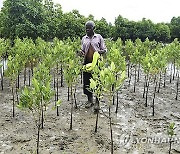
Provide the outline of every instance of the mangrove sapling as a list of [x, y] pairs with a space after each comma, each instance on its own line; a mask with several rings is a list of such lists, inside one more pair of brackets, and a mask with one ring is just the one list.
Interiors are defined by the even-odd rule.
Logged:
[[139, 82], [140, 78], [141, 69], [141, 65], [142, 57], [145, 56], [145, 55], [148, 50], [146, 48], [148, 47], [145, 47], [145, 45], [138, 37], [135, 41], [135, 46], [137, 51], [138, 49], [139, 54], [137, 55], [137, 59], [138, 65], [137, 63], [138, 67], [137, 82]]
[[[97, 102], [99, 107], [100, 105], [100, 103], [103, 96], [103, 89], [101, 81], [101, 77], [100, 73], [103, 68], [105, 67], [105, 64], [102, 56], [101, 58], [98, 52], [94, 52], [96, 53], [93, 56], [93, 60], [92, 64], [93, 63], [91, 67], [93, 67], [92, 70], [92, 78], [90, 80], [90, 84], [89, 91], [90, 91], [95, 95], [96, 99], [96, 104]], [[99, 110], [96, 110], [96, 119], [95, 130], [95, 134], [97, 131], [98, 126]]]
[[[76, 59], [77, 58], [73, 59], [69, 58], [64, 66], [64, 77], [68, 87], [70, 88], [68, 89], [71, 89], [70, 95], [71, 101], [71, 113], [70, 126], [70, 130], [72, 130], [72, 126], [73, 120], [72, 121], [73, 115], [72, 117], [73, 113], [73, 107], [74, 101], [73, 96], [74, 98], [76, 86], [78, 82], [78, 77], [81, 71], [80, 72], [81, 67], [78, 63], [78, 58]], [[73, 54], [70, 50], [69, 54]], [[76, 105], [75, 107], [77, 108], [77, 104], [74, 105]]]
[[146, 92], [146, 100], [145, 107], [149, 106], [148, 105], [148, 98], [149, 86], [149, 79], [147, 79], [147, 84], [146, 89], [147, 87]]
[[[98, 125], [99, 113], [99, 111], [97, 111], [96, 114], [96, 120], [95, 129], [95, 133], [97, 133]], [[100, 98], [99, 100], [96, 96], [96, 100], [99, 104], [100, 102]]]
[[137, 82], [139, 82], [140, 76], [140, 62], [138, 65], [138, 73], [137, 78]]
[[132, 54], [130, 56], [130, 60], [131, 62], [134, 66], [134, 75], [135, 73], [134, 77], [135, 75], [134, 80], [134, 86], [133, 90], [135, 93], [136, 84], [137, 80], [136, 82], [137, 78], [137, 65], [140, 64], [141, 60], [141, 56], [139, 51], [137, 47]]
[[[112, 124], [111, 110], [111, 105], [109, 104], [109, 108], [108, 106], [109, 110], [109, 119], [110, 127], [111, 141], [111, 154], [115, 153], [114, 152], [113, 148], [114, 150], [113, 143], [113, 137]], [[109, 102], [110, 104], [111, 102], [111, 98], [109, 98]]]
[[31, 69], [30, 67], [28, 71], [29, 77], [28, 76], [29, 81], [28, 79], [29, 83], [28, 81], [30, 87], [31, 83]]
[[18, 78], [16, 81], [15, 91], [17, 102], [19, 102], [19, 99], [18, 92], [19, 89], [17, 85], [18, 80], [17, 82]]
[[149, 75], [145, 75], [144, 85], [143, 96], [144, 99], [145, 95], [147, 84], [147, 76]]
[[26, 67], [25, 65], [24, 72], [24, 87], [26, 83]]
[[16, 88], [19, 89], [20, 87], [20, 72], [18, 72], [17, 80], [16, 84]]
[[[119, 112], [118, 111], [119, 101], [118, 91], [117, 90], [116, 97], [116, 108], [115, 113]], [[118, 73], [116, 76], [116, 82], [118, 79]]]
[[[155, 98], [157, 90], [157, 88], [161, 89], [160, 88], [161, 80], [161, 74], [162, 70], [164, 70], [166, 66], [166, 59], [164, 55], [164, 50], [158, 50], [153, 53], [155, 54], [151, 56], [151, 66], [150, 73], [153, 77], [154, 75], [154, 88], [153, 101], [152, 105], [153, 109], [153, 117], [154, 115], [154, 108]], [[159, 81], [159, 85], [158, 83]], [[158, 85], [159, 87], [157, 87]]]
[[[176, 70], [176, 65], [178, 65], [179, 61], [179, 56], [180, 58], [179, 51], [180, 44], [177, 38], [175, 38], [173, 42], [169, 44], [168, 48], [167, 46], [168, 56], [168, 60], [169, 60], [171, 64], [171, 68], [170, 81], [171, 83], [171, 78], [174, 79]], [[173, 76], [172, 73], [172, 66], [173, 68]]]
[[[18, 105], [18, 108], [23, 109], [21, 110], [26, 109], [32, 113], [37, 129], [37, 146], [36, 148], [37, 154], [39, 154], [39, 150], [40, 132], [40, 128], [43, 127], [44, 117], [43, 119], [44, 113], [43, 108], [49, 104], [50, 102], [51, 97], [53, 96], [53, 92], [51, 89], [50, 82], [51, 84], [51, 78], [49, 75], [49, 70], [42, 65], [37, 69], [35, 71], [34, 76], [32, 80], [32, 85], [29, 87], [25, 87], [20, 96], [20, 101]], [[55, 104], [57, 104], [61, 103], [61, 101], [59, 101]]]
[[155, 112], [154, 111], [155, 107], [154, 106], [156, 93], [157, 85], [157, 80], [154, 85], [154, 88], [153, 99], [152, 105], [153, 111], [152, 113], [153, 117]]
[[[112, 104], [114, 105], [115, 103], [114, 104], [115, 100], [115, 96], [113, 96]], [[114, 88], [114, 87], [113, 85], [112, 88], [112, 92]]]
[[174, 80], [175, 79], [176, 67], [176, 62], [174, 58], [173, 67], [174, 65], [173, 70], [173, 75], [172, 79]]
[[169, 141], [169, 152], [168, 150], [169, 154], [171, 154], [172, 146], [173, 138], [176, 134], [175, 133], [176, 126], [175, 128], [175, 123], [173, 122], [174, 123], [170, 123], [167, 130], [167, 133], [170, 138]]
[[[53, 50], [52, 48], [51, 56], [53, 57], [53, 61], [54, 61], [56, 66], [54, 70], [54, 88], [56, 89], [55, 92], [56, 90], [55, 97], [55, 104], [57, 99], [58, 100], [59, 87], [58, 83], [59, 83], [58, 77], [59, 79], [59, 65], [61, 66], [60, 73], [61, 77], [60, 84], [62, 88], [63, 84], [63, 68], [64, 60], [65, 60], [67, 55], [65, 55], [65, 52], [68, 52], [67, 47], [63, 42], [63, 41], [58, 40], [58, 38], [54, 38], [53, 43]], [[58, 106], [56, 110], [57, 115], [59, 115]]]
[[77, 109], [78, 108], [76, 98], [76, 87], [74, 87], [74, 92], [73, 92], [73, 88], [71, 86], [71, 91], [73, 94], [73, 97], [75, 105], [75, 109]]
[[[58, 64], [56, 65], [56, 69], [57, 73], [56, 71], [57, 76], [56, 81], [56, 99], [58, 102], [59, 96], [59, 87], [58, 82], [59, 84], [58, 76], [59, 72], [58, 71]], [[57, 116], [59, 116], [59, 112], [58, 105], [56, 109]]]
[[159, 94], [161, 85], [162, 74], [161, 76], [162, 73], [160, 71], [159, 80], [157, 93], [158, 92]]
[[[117, 63], [113, 63], [115, 64], [115, 68], [116, 76], [115, 74], [116, 78], [116, 81], [120, 80], [119, 79], [119, 75], [121, 75], [124, 71], [125, 73], [126, 68], [126, 64], [125, 57], [124, 57], [120, 55], [118, 56], [119, 58], [118, 57], [120, 64], [121, 62], [121, 66], [120, 67]], [[116, 109], [115, 113], [117, 113], [119, 104], [119, 100], [118, 95], [119, 91], [117, 89], [116, 92]]]
[[128, 75], [128, 79], [130, 76], [130, 70], [131, 64], [129, 60], [127, 66], [128, 67], [127, 71], [128, 69], [128, 74], [127, 72]]
[[[111, 64], [111, 63], [113, 60], [116, 70], [115, 72], [124, 72], [122, 71], [126, 70], [126, 65], [125, 56], [123, 56], [122, 43], [121, 39], [118, 39], [116, 43], [112, 45], [111, 49], [110, 50], [107, 55], [107, 59], [109, 64]], [[113, 97], [113, 106], [115, 103], [115, 94]], [[117, 92], [117, 96], [116, 94], [117, 99], [117, 104], [118, 103], [118, 90]], [[116, 76], [116, 80], [118, 80], [118, 73]], [[114, 87], [115, 86], [111, 87], [114, 88]], [[118, 104], [116, 106], [117, 108]], [[112, 90], [113, 92], [113, 89]]]
[[165, 68], [164, 73], [164, 81], [163, 86], [165, 89], [166, 85], [166, 78], [167, 68]]
[[[119, 92], [118, 90], [117, 92], [116, 95], [117, 93], [116, 98], [116, 103], [117, 101], [116, 106], [115, 113], [118, 113], [119, 103], [119, 94], [118, 96]], [[117, 80], [118, 80], [118, 79], [117, 78]]]
[[72, 123], [73, 125], [73, 107], [75, 102], [75, 108], [77, 109], [76, 97], [75, 96], [76, 87], [72, 88], [74, 87], [69, 88], [71, 89], [70, 95], [71, 101], [71, 115], [70, 126], [70, 130], [72, 130], [72, 125], [73, 127]]
[[171, 83], [172, 81], [172, 72], [173, 64], [171, 63], [170, 76], [169, 82]]
[[51, 54], [47, 54], [46, 57], [43, 58], [43, 62], [46, 67], [50, 70], [49, 73], [49, 77], [51, 72], [52, 72], [53, 76], [53, 81], [54, 97], [54, 101], [55, 101], [54, 106], [56, 109], [56, 113], [58, 117], [59, 115], [59, 106], [55, 103], [57, 103], [58, 100], [59, 102], [59, 90], [57, 89], [60, 89], [56, 87], [60, 86], [56, 83], [58, 83], [58, 70], [57, 65], [58, 65], [56, 61], [56, 53], [49, 53]]
[[148, 99], [149, 85], [150, 82], [149, 79], [150, 81], [149, 74], [147, 74], [145, 82], [145, 86], [144, 84], [145, 87], [144, 88], [143, 99], [145, 94], [145, 107], [149, 106], [148, 105]]
[[154, 64], [156, 68], [155, 69], [159, 75], [159, 81], [158, 90], [157, 92], [159, 93], [161, 85], [162, 75], [163, 72], [164, 74], [164, 85], [165, 87], [166, 74], [167, 60], [167, 51], [165, 49], [161, 49], [157, 51], [156, 56], [156, 63]]
[[63, 65], [61, 63], [61, 72], [60, 70], [61, 74], [61, 87], [63, 87]]
[[176, 95], [175, 99], [177, 100], [178, 98], [178, 94], [179, 90], [178, 92], [179, 86], [179, 70], [178, 72], [178, 76], [176, 85], [177, 89], [176, 91]]
[[135, 92], [136, 83], [136, 79], [137, 73], [136, 75], [137, 70], [136, 72], [137, 69], [135, 64], [135, 72], [134, 85], [134, 90], [133, 91]]
[[56, 75], [54, 69], [53, 72], [53, 88], [55, 92], [54, 96], [55, 106], [56, 108], [56, 100], [57, 102], [56, 95]]
[[69, 91], [67, 91], [68, 97], [68, 102], [70, 99], [70, 89], [69, 86], [67, 90]]
[[[131, 78], [132, 61], [131, 63], [130, 57], [135, 50], [135, 48], [134, 43], [130, 40], [126, 40], [125, 43], [125, 50], [124, 48], [125, 52], [126, 53], [124, 53], [126, 57], [126, 58], [128, 61], [128, 66], [127, 64], [128, 68], [127, 71], [128, 69], [128, 74], [127, 72], [128, 76], [129, 79]], [[130, 79], [129, 82], [129, 86], [131, 81]]]
[[17, 54], [14, 58], [10, 56], [8, 58], [8, 63], [7, 70], [5, 72], [5, 76], [7, 76], [10, 80], [10, 84], [12, 92], [12, 97], [13, 101], [12, 112], [13, 118], [15, 115], [15, 86], [17, 75], [19, 71], [18, 71], [20, 67], [20, 62], [19, 64], [20, 59], [18, 59], [19, 57]]
[[[152, 58], [152, 53], [149, 51], [148, 51], [145, 56], [146, 57], [142, 57], [142, 61], [141, 61], [145, 76], [145, 80], [144, 87], [143, 98], [144, 96], [146, 100], [145, 105], [147, 108], [147, 104], [149, 103], [147, 103], [148, 99], [146, 98], [148, 98], [149, 84], [149, 73], [152, 68], [151, 69], [152, 65], [151, 67], [152, 63], [152, 59], [151, 56]], [[146, 86], [146, 91], [145, 89]]]
[[117, 93], [116, 98], [116, 103], [117, 101], [116, 105], [116, 108], [115, 113], [118, 113], [119, 104], [119, 100], [118, 91], [117, 91], [116, 95]]
[[[121, 75], [117, 81], [116, 80], [116, 74], [120, 73], [118, 72], [116, 72], [116, 70], [114, 62], [111, 62], [111, 65], [109, 67], [102, 70], [101, 70], [100, 74], [100, 78], [102, 85], [104, 93], [107, 94], [108, 98], [108, 102], [109, 118], [110, 133], [111, 139], [111, 154], [115, 153], [114, 152], [113, 147], [113, 140], [112, 123], [111, 110], [112, 100], [115, 93], [116, 95], [116, 93], [120, 88], [125, 79], [125, 71], [121, 72]], [[114, 86], [113, 91], [112, 90], [112, 86]]]
[[[39, 85], [39, 89], [40, 89], [38, 93], [37, 93], [40, 97], [41, 95], [40, 103], [39, 101], [41, 108], [41, 115], [42, 123], [42, 127], [43, 129], [44, 119], [44, 109], [45, 109], [49, 102], [49, 97], [52, 97], [53, 93], [54, 94], [50, 87], [51, 79], [51, 75], [48, 73], [50, 72], [49, 68], [44, 65], [45, 64], [40, 64], [35, 70], [34, 77], [33, 75], [34, 80], [34, 84], [37, 83], [35, 84]], [[46, 94], [47, 93], [49, 94]]]
[[71, 92], [71, 115], [70, 113], [71, 117], [70, 120], [71, 118], [70, 123], [70, 130], [72, 130], [73, 120], [73, 97]]
[[129, 81], [129, 87], [131, 83], [132, 70], [132, 64], [131, 66], [129, 75], [129, 79], [128, 83]]

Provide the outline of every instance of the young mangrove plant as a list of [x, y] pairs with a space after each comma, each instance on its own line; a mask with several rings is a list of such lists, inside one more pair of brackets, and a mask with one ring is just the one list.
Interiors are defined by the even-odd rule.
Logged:
[[148, 96], [149, 86], [149, 74], [151, 67], [151, 58], [152, 54], [149, 52], [151, 51], [147, 52], [146, 56], [142, 58], [142, 67], [144, 71], [145, 77], [144, 85], [143, 98], [147, 99], [146, 100], [145, 106], [147, 107], [147, 103], [148, 99], [147, 101]]
[[5, 72], [5, 76], [9, 78], [10, 82], [11, 89], [12, 95], [13, 104], [12, 109], [12, 114], [14, 118], [15, 114], [15, 95], [17, 95], [16, 82], [19, 71], [20, 73], [21, 65], [21, 59], [19, 55], [17, 53], [15, 57], [9, 56], [8, 59], [7, 70]]
[[176, 134], [175, 133], [175, 127], [176, 129], [175, 124], [174, 122], [172, 123], [170, 123], [167, 130], [167, 133], [170, 138], [169, 141], [169, 152], [168, 150], [169, 154], [171, 154], [172, 147], [173, 139], [173, 138]]
[[111, 140], [111, 154], [115, 153], [114, 152], [113, 147], [113, 137], [112, 124], [111, 107], [114, 94], [119, 90], [123, 83], [126, 77], [125, 72], [125, 71], [122, 72], [119, 77], [117, 81], [116, 78], [116, 74], [117, 76], [118, 72], [116, 72], [116, 70], [114, 62], [111, 62], [111, 65], [104, 69], [100, 71], [100, 78], [104, 93], [106, 94], [108, 98], [108, 102], [109, 116], [108, 115], [109, 119], [110, 132]]
[[[23, 110], [24, 109], [28, 110], [32, 115], [37, 128], [37, 145], [36, 150], [37, 154], [39, 154], [39, 149], [40, 133], [40, 129], [43, 128], [44, 118], [44, 109], [50, 102], [51, 97], [53, 96], [53, 92], [50, 85], [51, 81], [51, 77], [49, 74], [49, 69], [47, 68], [42, 64], [36, 69], [34, 75], [32, 79], [32, 85], [29, 87], [25, 87], [20, 96], [20, 101], [18, 107], [19, 108]], [[58, 103], [56, 104], [58, 104], [62, 101], [58, 101]]]
[[[112, 60], [114, 62], [116, 75], [116, 80], [118, 80], [119, 74], [120, 74], [124, 71], [126, 70], [126, 65], [125, 56], [123, 56], [122, 48], [122, 44], [120, 40], [117, 42], [120, 44], [117, 44], [117, 43], [113, 45], [107, 55], [107, 60], [108, 64], [111, 64]], [[117, 114], [119, 102], [118, 94], [118, 91], [117, 90], [116, 97], [116, 111], [115, 111]], [[114, 106], [114, 101], [115, 95], [113, 97], [113, 104]], [[119, 48], [121, 49], [118, 49]]]
[[137, 47], [130, 57], [130, 60], [133, 65], [134, 63], [134, 75], [135, 73], [134, 77], [135, 75], [134, 80], [134, 86], [133, 90], [135, 93], [136, 85], [137, 80], [136, 82], [137, 78], [137, 65], [140, 65], [141, 60], [141, 56], [139, 50], [138, 52], [138, 48]]
[[76, 88], [78, 81], [78, 76], [80, 75], [81, 65], [80, 66], [78, 57], [74, 57], [76, 56], [74, 51], [71, 47], [66, 48], [68, 49], [68, 50], [64, 65], [64, 77], [68, 87], [71, 91], [70, 93], [71, 103], [71, 115], [70, 126], [70, 130], [72, 130], [72, 126], [73, 122], [72, 118], [73, 112], [73, 105], [75, 102], [75, 108], [77, 108], [76, 99], [75, 101], [76, 97], [75, 96]]
[[[154, 76], [154, 87], [153, 100], [152, 105], [153, 111], [152, 115], [154, 116], [155, 107], [154, 104], [155, 106], [155, 102], [156, 92], [158, 92], [159, 91], [161, 82], [161, 75], [160, 75], [163, 70], [165, 69], [166, 65], [166, 58], [163, 53], [163, 50], [157, 49], [153, 49], [151, 52], [155, 54], [151, 55], [151, 66], [150, 73], [153, 78]], [[159, 81], [159, 86], [158, 84]], [[157, 90], [158, 87], [158, 91]]]

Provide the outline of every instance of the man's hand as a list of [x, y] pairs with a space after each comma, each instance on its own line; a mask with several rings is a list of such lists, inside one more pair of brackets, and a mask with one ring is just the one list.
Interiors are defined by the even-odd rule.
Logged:
[[106, 52], [106, 50], [101, 50], [97, 52], [100, 54], [102, 54]]
[[85, 55], [84, 51], [81, 50], [76, 52], [79, 54], [77, 55], [80, 56], [84, 57]]

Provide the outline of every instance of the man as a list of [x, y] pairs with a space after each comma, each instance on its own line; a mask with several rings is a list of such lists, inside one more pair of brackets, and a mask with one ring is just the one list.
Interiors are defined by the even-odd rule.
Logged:
[[[84, 56], [84, 65], [92, 62], [93, 58], [94, 51], [95, 52], [100, 52], [98, 53], [102, 54], [108, 51], [106, 47], [103, 39], [101, 35], [94, 32], [95, 27], [95, 23], [92, 21], [87, 21], [85, 25], [86, 31], [86, 35], [82, 38], [81, 45], [82, 45], [81, 50], [81, 55]], [[83, 90], [85, 95], [87, 95], [88, 99], [87, 103], [85, 105], [86, 108], [91, 108], [89, 107], [93, 106], [93, 96], [92, 92], [88, 91], [88, 90], [90, 83], [90, 79], [92, 76], [92, 74], [88, 72], [83, 72]], [[98, 110], [99, 108], [98, 102], [96, 101], [94, 108], [94, 110]]]

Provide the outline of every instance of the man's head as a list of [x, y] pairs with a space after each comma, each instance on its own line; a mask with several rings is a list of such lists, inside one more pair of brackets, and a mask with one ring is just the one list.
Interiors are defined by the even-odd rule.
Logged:
[[93, 21], [87, 21], [85, 25], [86, 28], [86, 32], [88, 36], [92, 36], [94, 34], [95, 24]]

